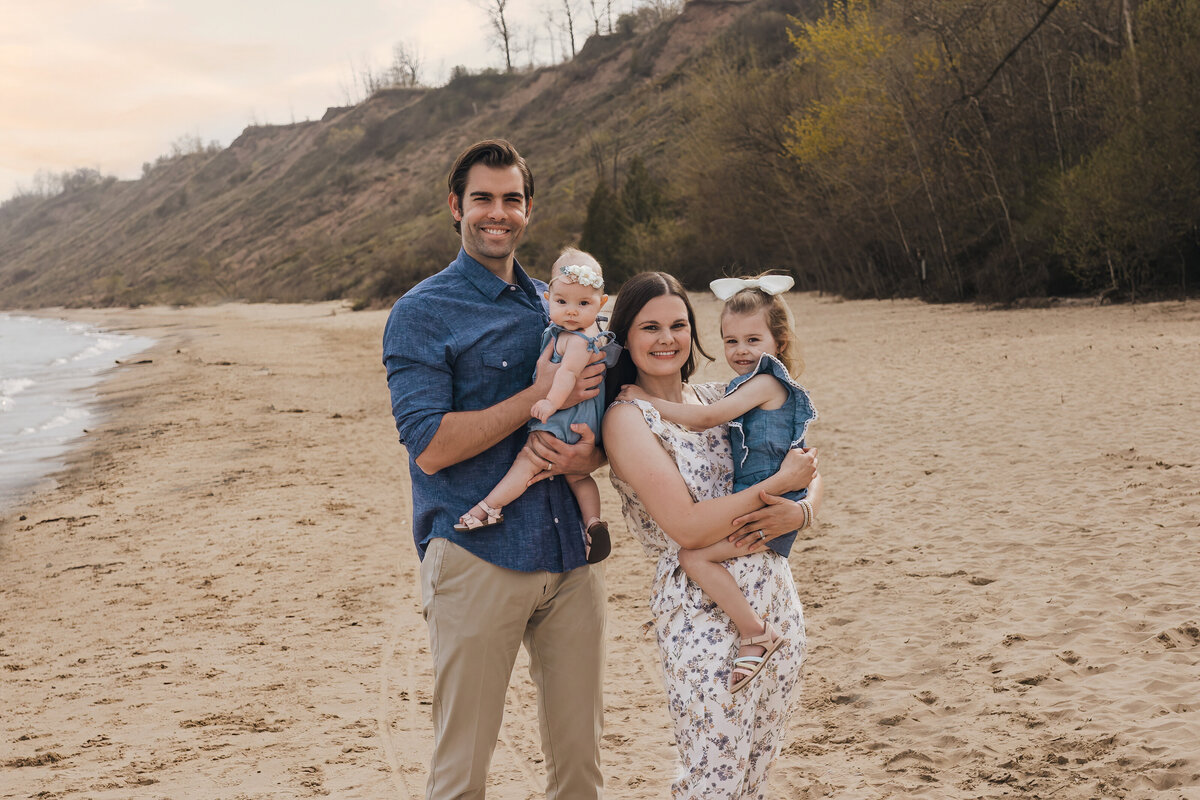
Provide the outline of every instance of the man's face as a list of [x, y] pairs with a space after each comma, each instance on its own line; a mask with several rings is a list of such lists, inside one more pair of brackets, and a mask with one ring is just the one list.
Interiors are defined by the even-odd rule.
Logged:
[[465, 251], [482, 264], [490, 268], [507, 269], [528, 223], [532, 202], [525, 197], [522, 175], [517, 167], [492, 167], [482, 164], [476, 164], [469, 169], [461, 205], [457, 196], [451, 193], [448, 200], [454, 218], [461, 223], [462, 244]]

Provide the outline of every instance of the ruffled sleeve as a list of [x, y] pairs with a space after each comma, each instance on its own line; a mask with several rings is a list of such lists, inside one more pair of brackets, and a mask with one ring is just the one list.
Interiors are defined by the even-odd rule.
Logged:
[[[791, 411], [790, 419], [792, 434], [791, 448], [802, 446], [809, 426], [818, 416], [809, 396], [805, 389], [795, 382], [781, 362], [771, 355], [764, 353], [753, 371], [737, 377], [730, 383], [725, 391], [726, 396], [731, 394], [750, 379], [760, 374], [769, 374], [776, 378], [785, 388], [789, 394], [787, 406]], [[730, 423], [732, 436], [741, 436], [743, 445], [745, 433], [740, 423], [736, 421]]]

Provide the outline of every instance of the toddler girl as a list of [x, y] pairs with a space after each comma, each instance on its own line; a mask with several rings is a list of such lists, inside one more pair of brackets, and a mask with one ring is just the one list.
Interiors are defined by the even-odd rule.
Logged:
[[[794, 282], [789, 276], [766, 275], [753, 279], [719, 279], [709, 284], [718, 298], [726, 302], [721, 317], [721, 331], [727, 362], [739, 375], [728, 385], [724, 398], [710, 405], [675, 403], [653, 398], [634, 386], [623, 387], [622, 398], [649, 401], [665, 420], [700, 430], [729, 422], [734, 462], [734, 491], [745, 489], [777, 472], [788, 449], [804, 446], [805, 432], [817, 415], [804, 389], [794, 382], [789, 371], [799, 371], [801, 365], [795, 351], [795, 338], [789, 310], [779, 295], [791, 288]], [[730, 689], [736, 693], [750, 683], [784, 639], [754, 611], [731, 574], [719, 563], [747, 552], [727, 540], [696, 550], [681, 549], [678, 555], [681, 568], [732, 618], [741, 635], [739, 654], [734, 660]], [[806, 528], [813, 523], [813, 509], [806, 489], [784, 495], [804, 507]], [[768, 548], [786, 557], [797, 535], [794, 531], [767, 542]]]
[[[581, 436], [570, 429], [572, 424], [583, 423], [590, 427], [598, 443], [604, 400], [603, 384], [597, 397], [560, 410], [574, 386], [577, 376], [602, 352], [613, 359], [613, 334], [598, 330], [597, 315], [608, 298], [603, 292], [603, 278], [600, 266], [594, 257], [575, 249], [566, 249], [555, 262], [547, 292], [551, 325], [543, 332], [541, 350], [553, 341], [552, 363], [561, 363], [547, 396], [532, 406], [530, 430], [545, 430], [568, 444], [575, 444]], [[533, 478], [542, 471], [542, 466], [534, 462], [527, 450], [523, 450], [508, 472], [486, 497], [460, 518], [454, 530], [472, 531], [503, 522], [502, 508], [522, 495]], [[586, 529], [587, 563], [596, 563], [606, 558], [611, 549], [608, 527], [600, 518], [601, 506], [598, 487], [591, 475], [567, 475], [566, 479], [579, 505]]]

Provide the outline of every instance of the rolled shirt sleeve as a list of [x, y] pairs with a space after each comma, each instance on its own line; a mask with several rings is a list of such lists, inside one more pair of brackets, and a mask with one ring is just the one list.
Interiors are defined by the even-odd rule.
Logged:
[[415, 458], [420, 455], [432, 440], [440, 425], [443, 415], [453, 410], [450, 405], [453, 395], [453, 337], [440, 318], [418, 302], [404, 302], [403, 297], [395, 305], [385, 328], [383, 343], [383, 357], [391, 399], [393, 413], [400, 441]]
[[504, 508], [504, 522], [483, 532], [459, 532], [453, 527], [459, 516], [494, 488], [523, 449], [528, 431], [519, 428], [478, 454], [427, 474], [415, 462], [431, 443], [446, 413], [485, 411], [528, 386], [540, 351], [537, 343], [548, 321], [542, 293], [545, 287], [534, 282], [515, 264], [515, 282], [506, 283], [462, 252], [447, 268], [421, 281], [395, 303], [383, 331], [383, 361], [399, 440], [408, 452], [413, 517], [412, 536], [421, 556], [432, 538], [447, 538], [484, 560], [509, 569], [559, 572], [585, 564], [582, 521], [568, 481], [552, 480], [536, 483]]

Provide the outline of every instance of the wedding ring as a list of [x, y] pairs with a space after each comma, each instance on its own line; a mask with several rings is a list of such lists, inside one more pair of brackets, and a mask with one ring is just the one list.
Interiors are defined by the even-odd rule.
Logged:
[[760, 529], [757, 533], [760, 540], [760, 541], [765, 540], [765, 536], [764, 531]]

